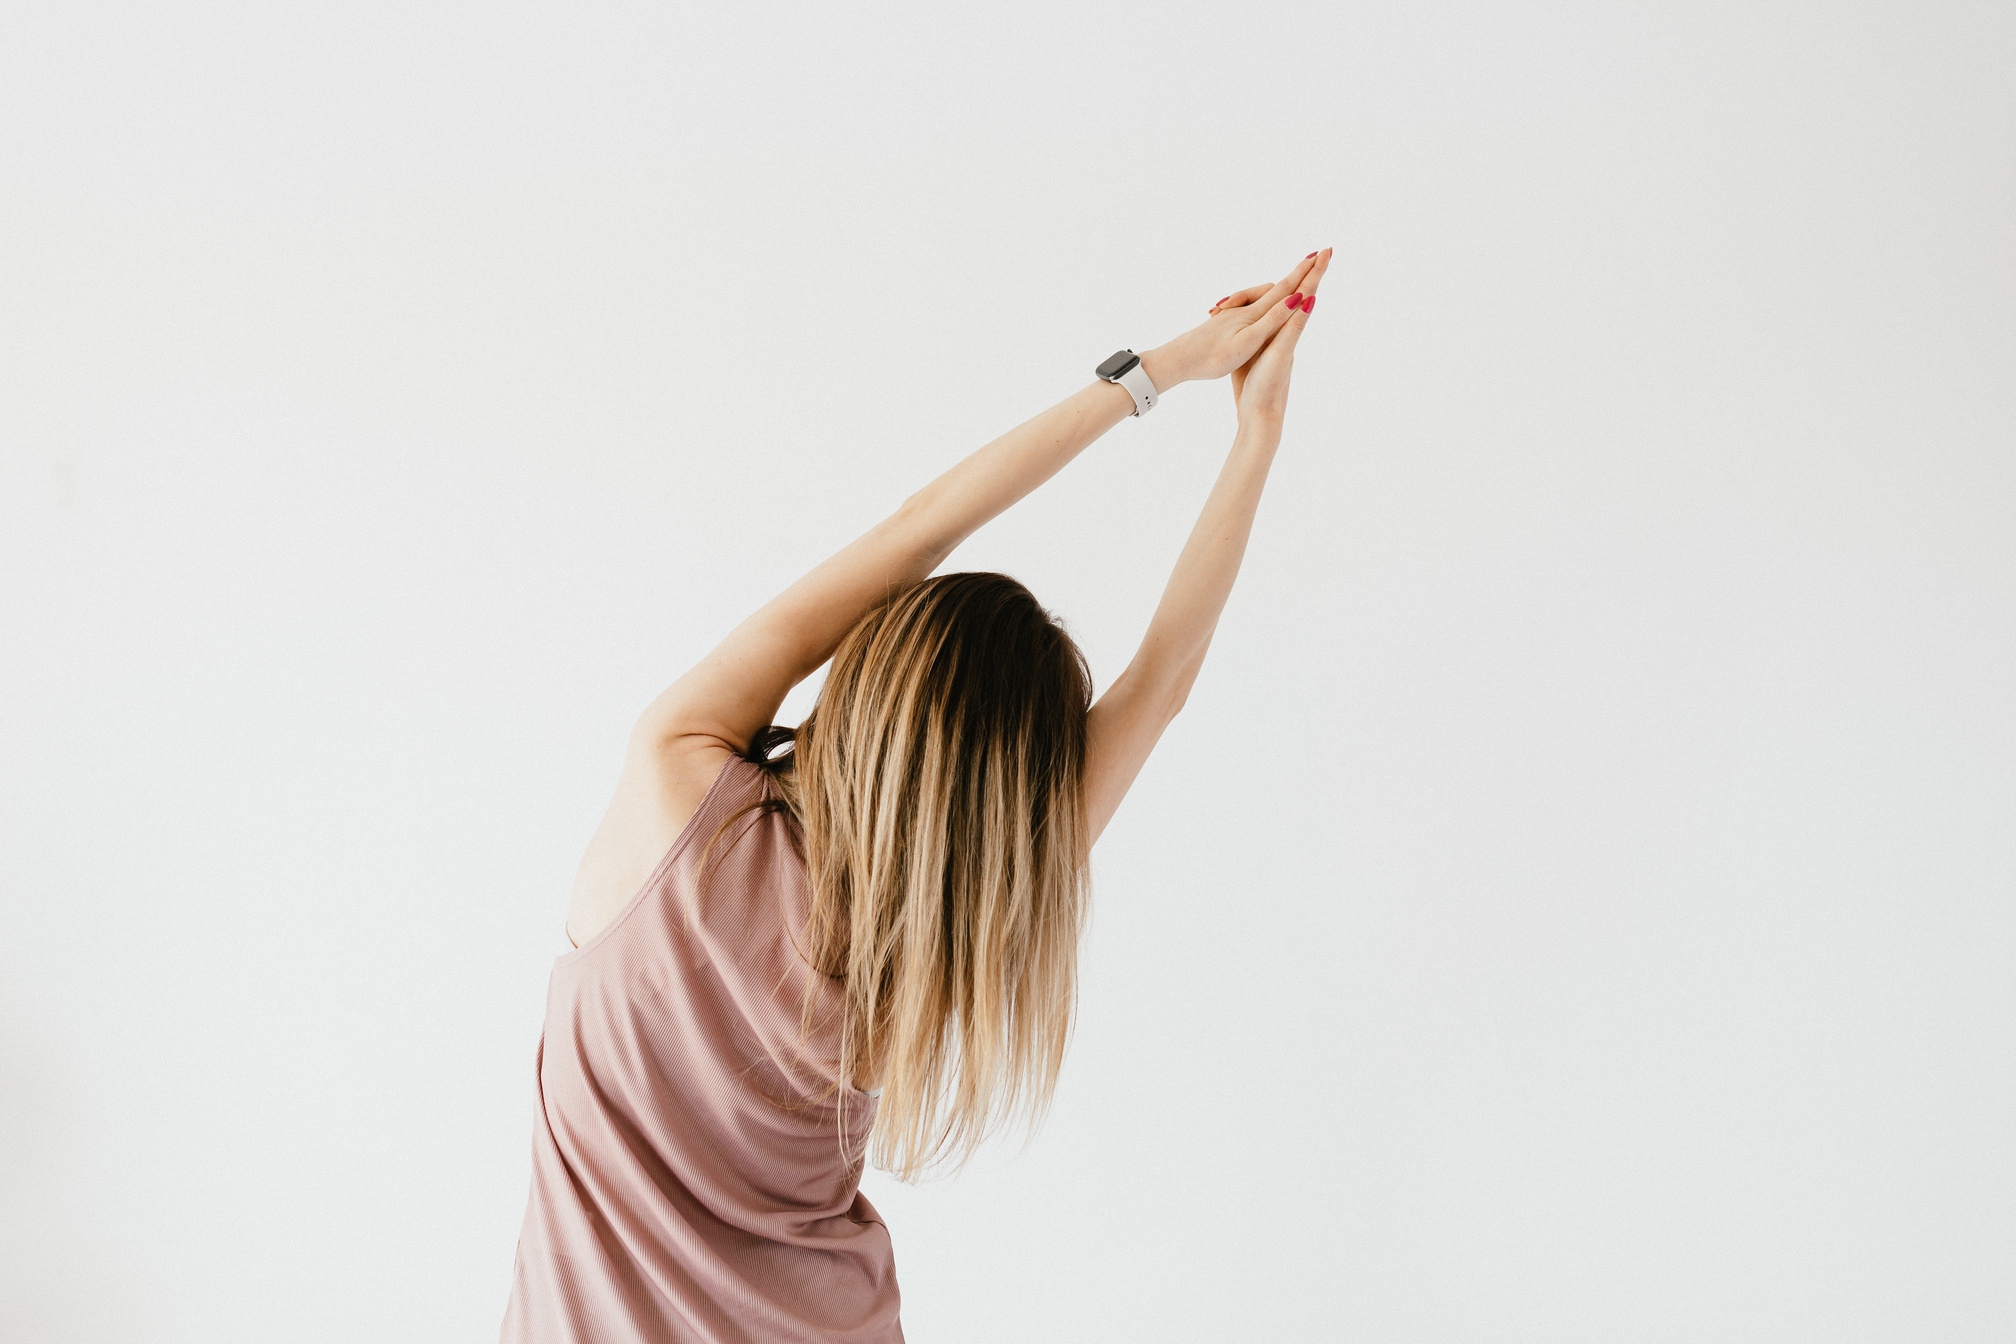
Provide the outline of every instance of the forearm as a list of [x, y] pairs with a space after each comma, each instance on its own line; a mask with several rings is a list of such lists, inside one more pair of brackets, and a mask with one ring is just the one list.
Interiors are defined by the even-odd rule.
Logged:
[[1136, 657], [1124, 675], [1160, 693], [1179, 706], [1195, 680], [1241, 566], [1252, 524], [1282, 432], [1279, 420], [1258, 417], [1242, 422], [1221, 472], [1178, 559]]
[[[1101, 435], [1132, 414], [1134, 403], [1126, 388], [1096, 379], [1071, 396], [977, 450], [906, 499], [899, 513], [930, 563], [914, 577], [923, 578], [967, 537], [1051, 478]], [[1142, 354], [1143, 367], [1160, 394], [1186, 379], [1176, 362], [1159, 349]]]

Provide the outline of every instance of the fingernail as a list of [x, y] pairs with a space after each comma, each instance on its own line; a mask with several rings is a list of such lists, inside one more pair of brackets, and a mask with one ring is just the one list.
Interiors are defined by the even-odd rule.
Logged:
[[1316, 296], [1312, 294], [1305, 298], [1303, 301], [1301, 309], [1305, 315], [1313, 311]]
[[1289, 295], [1285, 302], [1288, 309], [1292, 311], [1297, 309], [1300, 305], [1302, 301], [1302, 295], [1299, 292]]
[[1313, 251], [1304, 258], [1309, 259], [1313, 258], [1319, 254]]
[[1222, 298], [1213, 307], [1221, 305], [1228, 301], [1230, 296], [1228, 295]]

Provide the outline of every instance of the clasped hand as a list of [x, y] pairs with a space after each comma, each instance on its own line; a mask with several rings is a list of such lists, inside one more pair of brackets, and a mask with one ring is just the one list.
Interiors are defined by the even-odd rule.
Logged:
[[1285, 410], [1295, 345], [1312, 309], [1318, 285], [1333, 252], [1328, 247], [1303, 259], [1279, 282], [1254, 286], [1222, 298], [1204, 323], [1159, 348], [1163, 363], [1182, 380], [1232, 377], [1234, 401], [1242, 420], [1254, 415], [1279, 419]]

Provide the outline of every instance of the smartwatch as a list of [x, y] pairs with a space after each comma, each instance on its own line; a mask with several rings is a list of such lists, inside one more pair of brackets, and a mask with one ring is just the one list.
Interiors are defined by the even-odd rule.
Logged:
[[1132, 396], [1136, 409], [1132, 414], [1137, 417], [1144, 415], [1156, 405], [1158, 393], [1143, 367], [1139, 355], [1130, 349], [1121, 349], [1096, 367], [1095, 373], [1098, 378], [1124, 387]]

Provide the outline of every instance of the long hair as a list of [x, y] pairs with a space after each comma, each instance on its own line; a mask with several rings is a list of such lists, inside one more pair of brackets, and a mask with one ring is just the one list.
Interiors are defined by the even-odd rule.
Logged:
[[[813, 709], [798, 729], [766, 727], [752, 743], [747, 758], [771, 772], [779, 796], [749, 806], [788, 811], [802, 832], [809, 891], [803, 951], [813, 969], [842, 987], [839, 1059], [841, 1123], [845, 1133], [846, 1084], [882, 1087], [871, 1137], [875, 1164], [908, 1181], [943, 1161], [961, 1165], [987, 1136], [1019, 1116], [1040, 1124], [1053, 1094], [1074, 1015], [1077, 955], [1090, 893], [1083, 785], [1091, 675], [1079, 647], [1020, 582], [994, 572], [933, 577], [891, 594], [843, 636]], [[821, 983], [809, 978], [800, 1034], [811, 1035]], [[778, 760], [770, 753], [787, 741], [793, 750]]]

